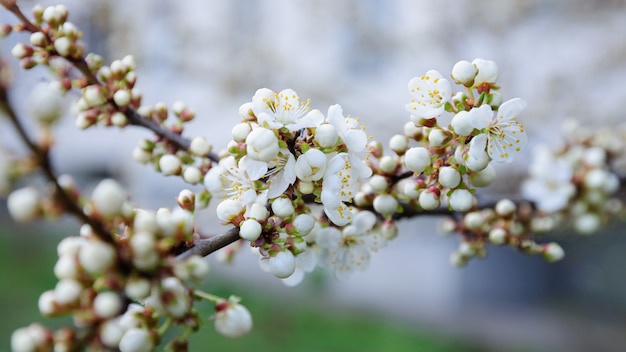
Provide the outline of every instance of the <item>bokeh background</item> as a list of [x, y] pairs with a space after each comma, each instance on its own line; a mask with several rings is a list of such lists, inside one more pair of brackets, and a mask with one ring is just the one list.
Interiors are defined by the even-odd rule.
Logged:
[[[132, 53], [138, 64], [138, 84], [146, 103], [184, 101], [199, 113], [187, 135], [205, 135], [219, 149], [228, 143], [231, 128], [238, 120], [238, 108], [262, 86], [277, 90], [291, 88], [312, 101], [311, 106], [324, 111], [332, 104], [341, 103], [345, 112], [360, 117], [369, 134], [384, 143], [409, 119], [403, 107], [409, 98], [406, 86], [410, 78], [433, 68], [447, 76], [457, 60], [492, 59], [499, 64], [503, 98], [523, 97], [529, 105], [522, 117], [530, 138], [528, 150], [511, 166], [497, 169], [502, 180], [482, 193], [491, 197], [514, 194], [532, 155], [532, 146], [541, 143], [558, 144], [561, 124], [565, 119], [577, 119], [591, 128], [622, 123], [626, 73], [626, 3], [619, 0], [515, 0], [436, 0], [247, 0], [215, 1], [67, 0], [71, 20], [83, 30], [86, 46], [109, 61]], [[550, 236], [562, 242], [567, 254], [565, 261], [548, 266], [540, 258], [526, 257], [507, 248], [493, 248], [488, 258], [460, 269], [450, 267], [448, 257], [458, 244], [456, 238], [438, 236], [437, 219], [419, 219], [400, 223], [400, 236], [372, 258], [370, 269], [340, 283], [318, 271], [300, 287], [289, 288], [260, 270], [253, 257], [241, 252], [230, 267], [213, 266], [214, 276], [206, 282], [207, 289], [240, 295], [250, 304], [258, 329], [253, 336], [229, 343], [207, 328], [200, 338], [217, 344], [214, 349], [256, 350], [441, 351], [590, 351], [622, 351], [626, 342], [626, 245], [622, 223], [592, 237], [581, 237], [563, 230]], [[182, 182], [161, 176], [132, 161], [131, 153], [139, 138], [151, 135], [138, 129], [77, 131], [70, 113], [59, 126], [54, 162], [58, 171], [73, 174], [87, 191], [101, 177], [116, 177], [131, 189], [135, 204], [146, 207], [172, 206]], [[52, 273], [56, 244], [63, 234], [76, 234], [77, 224], [69, 219], [56, 224], [15, 225], [7, 218], [5, 204], [0, 202], [0, 306], [10, 319], [0, 319], [0, 340], [6, 340], [13, 329], [39, 319], [36, 309], [37, 294], [55, 285]], [[13, 98], [23, 115], [27, 115], [28, 93], [36, 82], [49, 79], [45, 70], [20, 71], [15, 64]], [[0, 142], [17, 153], [22, 150], [7, 122], [0, 119]], [[8, 61], [13, 44], [28, 37], [14, 35], [2, 41], [0, 54]], [[198, 221], [208, 232], [221, 230], [210, 210]], [[4, 10], [0, 16], [4, 23], [16, 21]], [[30, 1], [20, 1], [25, 11], [34, 4]]]

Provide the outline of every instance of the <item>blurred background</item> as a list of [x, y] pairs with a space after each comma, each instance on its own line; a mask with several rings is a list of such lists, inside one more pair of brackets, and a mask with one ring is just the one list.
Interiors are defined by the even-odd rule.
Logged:
[[[406, 85], [411, 78], [433, 68], [448, 76], [457, 60], [492, 59], [499, 65], [503, 98], [523, 97], [529, 104], [522, 117], [530, 139], [527, 153], [506, 168], [497, 169], [502, 180], [482, 193], [491, 197], [515, 193], [531, 157], [533, 144], [558, 144], [560, 123], [569, 117], [593, 127], [622, 123], [626, 62], [626, 3], [619, 0], [516, 0], [437, 1], [419, 0], [233, 0], [229, 1], [113, 0], [107, 1], [67, 0], [71, 21], [84, 31], [87, 49], [104, 56], [106, 63], [132, 53], [138, 64], [138, 84], [146, 103], [184, 101], [198, 112], [186, 135], [205, 135], [218, 150], [227, 144], [232, 126], [238, 122], [238, 106], [250, 100], [257, 88], [292, 89], [324, 113], [331, 104], [341, 103], [345, 113], [360, 117], [370, 135], [384, 143], [409, 120], [403, 106], [410, 100]], [[428, 351], [621, 351], [626, 341], [626, 245], [622, 223], [592, 237], [583, 238], [563, 231], [550, 237], [562, 242], [567, 254], [564, 261], [548, 266], [541, 258], [527, 257], [506, 248], [492, 248], [489, 257], [460, 270], [449, 266], [448, 256], [457, 247], [457, 239], [438, 236], [437, 220], [424, 218], [400, 223], [400, 236], [372, 258], [369, 270], [340, 283], [319, 271], [297, 288], [289, 288], [260, 270], [249, 253], [240, 253], [231, 267], [213, 266], [214, 277], [206, 283], [207, 288], [239, 295], [249, 304], [258, 326], [253, 336], [234, 342], [222, 341], [209, 327], [200, 336], [231, 350], [265, 349], [269, 350]], [[130, 155], [139, 138], [151, 135], [138, 129], [77, 131], [70, 115], [59, 126], [54, 162], [59, 172], [74, 174], [86, 190], [102, 177], [116, 177], [130, 188], [135, 203], [148, 208], [172, 207], [183, 182], [152, 173], [149, 167], [135, 164]], [[71, 219], [56, 225], [15, 226], [7, 216], [4, 203], [0, 203], [1, 308], [13, 318], [0, 320], [0, 341], [17, 327], [39, 319], [35, 304], [39, 293], [55, 285], [52, 271], [56, 244], [63, 235], [76, 234], [77, 226]], [[20, 71], [13, 59], [15, 86], [11, 96], [25, 116], [28, 93], [36, 82], [50, 79], [45, 70]], [[21, 148], [7, 122], [0, 120], [0, 142], [17, 153]], [[28, 37], [13, 34], [2, 42], [0, 55], [8, 61], [13, 44]], [[221, 230], [210, 209], [199, 222], [206, 232]], [[16, 22], [6, 11], [1, 11], [1, 22]], [[25, 12], [35, 3], [20, 0]]]

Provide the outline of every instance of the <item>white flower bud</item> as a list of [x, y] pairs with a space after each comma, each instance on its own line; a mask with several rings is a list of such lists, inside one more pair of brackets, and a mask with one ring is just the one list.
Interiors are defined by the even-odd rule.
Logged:
[[562, 247], [558, 244], [554, 242], [552, 242], [545, 245], [543, 254], [544, 258], [547, 262], [551, 263], [559, 261], [563, 259], [565, 255], [565, 253]]
[[470, 258], [475, 256], [476, 254], [476, 250], [470, 243], [466, 242], [460, 242], [459, 245], [458, 250], [457, 250], [460, 255], [466, 258]]
[[469, 153], [467, 154], [465, 159], [465, 163], [470, 170], [475, 171], [480, 171], [486, 168], [489, 163], [491, 159], [486, 151], [483, 151], [480, 157], [479, 158], [475, 158], [469, 155]]
[[475, 76], [477, 72], [477, 68], [471, 63], [467, 61], [463, 60], [458, 62], [453, 66], [452, 73], [452, 77], [456, 83], [461, 84], [467, 87], [471, 87], [473, 85]]
[[139, 301], [144, 299], [150, 295], [151, 289], [151, 285], [149, 280], [145, 278], [137, 276], [131, 276], [127, 281], [124, 287], [124, 292], [126, 296], [133, 300]]
[[133, 255], [141, 257], [148, 255], [155, 250], [156, 246], [156, 239], [153, 233], [147, 232], [136, 232], [132, 234], [129, 241], [130, 247], [132, 249]]
[[200, 281], [204, 280], [208, 275], [210, 271], [209, 261], [202, 257], [198, 255], [193, 255], [186, 260], [185, 263], [189, 269], [190, 278], [193, 280]]
[[449, 203], [452, 209], [456, 211], [463, 212], [467, 211], [472, 207], [474, 198], [472, 194], [468, 190], [464, 189], [455, 189], [452, 193], [449, 198]]
[[116, 252], [110, 245], [96, 240], [87, 240], [82, 246], [78, 254], [79, 264], [89, 273], [93, 275], [99, 275], [111, 267], [116, 259]]
[[490, 90], [491, 99], [489, 102], [489, 104], [493, 107], [498, 107], [503, 103], [503, 99], [502, 94], [498, 91], [496, 91], [492, 90], [491, 92]]
[[450, 255], [450, 264], [455, 267], [463, 267], [467, 265], [467, 258], [457, 252], [452, 252]]
[[502, 199], [496, 203], [495, 210], [498, 215], [503, 216], [508, 216], [512, 214], [516, 211], [516, 206], [514, 202], [508, 199]]
[[59, 12], [55, 6], [48, 6], [44, 11], [42, 16], [43, 20], [49, 23], [54, 23], [58, 22], [61, 18], [61, 13]]
[[596, 232], [601, 226], [601, 220], [599, 216], [595, 214], [591, 213], [585, 213], [580, 215], [575, 219], [574, 223], [574, 227], [579, 234], [590, 235]]
[[310, 149], [296, 159], [295, 170], [296, 175], [300, 180], [307, 181], [316, 181], [322, 178], [326, 169], [327, 159], [324, 153], [317, 149]]
[[461, 176], [458, 170], [452, 167], [447, 166], [439, 169], [439, 183], [444, 187], [451, 189], [456, 188], [460, 184], [461, 180]]
[[143, 329], [137, 328], [131, 328], [125, 332], [119, 343], [119, 348], [121, 352], [148, 352], [153, 351], [154, 344], [150, 335], [148, 331]]
[[7, 200], [7, 205], [9, 213], [14, 220], [18, 222], [26, 222], [34, 219], [41, 213], [41, 199], [37, 190], [31, 187], [26, 187], [14, 191], [10, 194]]
[[282, 218], [286, 218], [292, 215], [295, 211], [291, 200], [286, 198], [277, 198], [271, 203], [271, 208], [274, 214]]
[[[67, 57], [70, 56], [72, 49], [73, 45], [71, 40], [69, 38], [65, 37], [55, 38], [53, 45], [55, 50], [59, 55], [63, 57]], [[96, 106], [98, 105], [93, 105]]]
[[231, 338], [236, 338], [244, 336], [251, 331], [253, 324], [252, 317], [249, 311], [243, 306], [234, 301], [235, 302], [229, 302], [227, 308], [217, 312], [215, 316], [215, 327], [216, 331], [224, 336]]
[[471, 173], [469, 177], [469, 180], [472, 185], [476, 187], [486, 187], [490, 185], [494, 181], [496, 177], [496, 172], [494, 167], [490, 163], [485, 168], [480, 171]]
[[181, 171], [181, 167], [182, 163], [180, 159], [174, 155], [170, 154], [164, 154], [159, 160], [159, 165], [161, 172], [165, 175], [178, 175]]
[[211, 150], [211, 146], [208, 142], [204, 137], [196, 137], [191, 141], [190, 148], [190, 152], [198, 156], [204, 156], [208, 155]]
[[31, 47], [27, 46], [22, 43], [18, 43], [12, 48], [11, 53], [14, 57], [18, 59], [22, 59], [31, 56], [33, 52], [33, 50]]
[[23, 327], [14, 331], [11, 336], [11, 350], [15, 352], [33, 352], [39, 350], [38, 342], [31, 334], [28, 327]]
[[606, 183], [607, 177], [607, 172], [602, 169], [595, 168], [589, 171], [588, 171], [584, 178], [584, 182], [585, 186], [591, 189], [602, 189]]
[[112, 319], [104, 322], [100, 325], [99, 336], [100, 340], [106, 347], [111, 348], [117, 348], [125, 331], [121, 327], [118, 319]]
[[185, 287], [179, 279], [174, 277], [169, 277], [162, 280], [161, 285], [162, 290], [161, 294], [168, 297], [167, 302], [161, 302], [164, 308], [168, 314], [175, 318], [179, 318], [186, 314], [190, 307], [191, 302]]
[[448, 137], [444, 131], [438, 128], [433, 128], [428, 135], [428, 140], [431, 146], [438, 147], [442, 146], [447, 142], [448, 138]]
[[65, 305], [70, 304], [78, 300], [79, 296], [83, 291], [83, 287], [79, 281], [72, 279], [63, 279], [58, 281], [54, 289], [54, 300], [60, 304]]
[[239, 202], [235, 200], [230, 199], [226, 199], [219, 203], [216, 210], [218, 218], [224, 222], [228, 222], [232, 220], [236, 217], [243, 213], [244, 209], [243, 205]]
[[132, 155], [133, 159], [143, 164], [150, 162], [152, 157], [152, 153], [143, 149], [139, 147], [135, 147], [132, 153]]
[[116, 181], [112, 179], [104, 179], [93, 189], [91, 200], [94, 207], [101, 216], [105, 218], [111, 218], [121, 213], [124, 204], [127, 198], [126, 190]]
[[410, 138], [412, 138], [422, 131], [421, 127], [417, 127], [414, 122], [411, 121], [406, 123], [403, 127], [404, 133], [404, 135]]
[[397, 162], [395, 158], [390, 156], [384, 156], [380, 159], [379, 166], [379, 167], [383, 172], [388, 173], [392, 173], [396, 170], [397, 166]]
[[262, 228], [259, 222], [255, 220], [250, 219], [243, 221], [240, 225], [240, 237], [246, 240], [253, 242], [258, 239], [262, 232]]
[[425, 190], [420, 193], [418, 201], [421, 208], [425, 210], [432, 210], [438, 208], [440, 204], [439, 196], [435, 193], [429, 190]]
[[375, 197], [373, 202], [374, 210], [380, 214], [385, 215], [392, 215], [397, 211], [398, 203], [394, 196], [387, 194], [380, 194]]
[[84, 88], [82, 96], [88, 108], [96, 107], [101, 105], [105, 103], [105, 98], [102, 94], [100, 86], [96, 85], [91, 85]]
[[472, 63], [476, 68], [477, 72], [476, 76], [474, 80], [474, 86], [478, 86], [484, 83], [493, 84], [497, 81], [499, 73], [498, 67], [494, 61], [487, 60], [476, 58]]
[[112, 114], [111, 119], [112, 124], [116, 126], [123, 127], [127, 125], [128, 124], [128, 120], [124, 114], [120, 112], [114, 112], [116, 113]]
[[409, 142], [407, 137], [403, 135], [395, 135], [391, 138], [389, 143], [390, 149], [400, 155], [404, 153], [408, 148], [409, 146]]
[[231, 133], [234, 141], [241, 143], [245, 142], [246, 139], [252, 130], [252, 129], [249, 123], [240, 123], [236, 125], [232, 129]]
[[269, 162], [278, 155], [279, 149], [278, 140], [273, 131], [261, 127], [257, 127], [250, 132], [246, 139], [247, 149], [247, 153], [252, 159], [260, 161]]
[[484, 218], [483, 215], [479, 212], [471, 212], [466, 214], [463, 221], [464, 221], [464, 225], [470, 230], [474, 230], [478, 229], [483, 226], [484, 222]]
[[106, 291], [104, 292], [100, 292], [95, 298], [93, 304], [93, 308], [94, 312], [98, 317], [105, 318], [111, 318], [118, 315], [122, 309], [122, 302], [120, 297], [117, 293], [110, 291]]
[[294, 219], [293, 224], [297, 231], [299, 236], [306, 236], [311, 233], [311, 232], [315, 226], [316, 222], [315, 218], [308, 214], [300, 214]]
[[381, 175], [374, 175], [369, 179], [369, 184], [372, 189], [373, 193], [381, 193], [385, 191], [388, 187], [388, 183], [387, 178]]
[[54, 272], [55, 276], [59, 279], [68, 278], [78, 278], [79, 272], [76, 260], [74, 256], [65, 255], [59, 257], [54, 267]]
[[249, 121], [253, 119], [253, 104], [252, 102], [248, 102], [243, 104], [239, 107], [239, 115], [243, 121]]
[[266, 220], [269, 215], [269, 212], [266, 207], [262, 205], [257, 203], [253, 203], [249, 211], [248, 218], [253, 219], [260, 221], [262, 221]]
[[126, 311], [119, 319], [119, 324], [122, 329], [125, 330], [140, 326], [142, 322], [136, 315], [139, 313], [144, 311], [144, 307], [142, 305], [135, 303], [130, 303]]
[[43, 124], [47, 125], [55, 122], [63, 115], [65, 108], [62, 92], [48, 84], [44, 83], [36, 85], [30, 95], [30, 102], [29, 107], [36, 120]]
[[40, 313], [45, 316], [47, 315], [51, 315], [55, 313], [56, 309], [55, 305], [57, 304], [55, 296], [55, 290], [50, 290], [43, 292], [40, 296], [38, 300], [38, 308]]
[[134, 230], [137, 232], [144, 231], [153, 233], [157, 231], [158, 229], [156, 214], [154, 211], [148, 211], [140, 209], [136, 209], [135, 217], [133, 224]]
[[404, 157], [404, 161], [407, 168], [415, 173], [420, 174], [427, 167], [431, 165], [430, 155], [427, 149], [423, 147], [416, 147], [414, 148], [410, 148], [406, 153]]
[[460, 111], [451, 119], [451, 125], [455, 132], [457, 134], [461, 136], [467, 136], [471, 134], [474, 129], [470, 122], [469, 115], [469, 111]]
[[77, 255], [81, 247], [86, 241], [84, 238], [78, 237], [66, 237], [61, 240], [57, 246], [57, 254], [59, 257], [68, 256], [72, 256]]
[[406, 196], [411, 199], [418, 199], [421, 193], [416, 182], [411, 181], [407, 181], [403, 186], [403, 191]]
[[301, 181], [297, 183], [298, 190], [303, 194], [310, 194], [314, 192], [315, 186], [312, 182], [305, 181]]
[[338, 132], [334, 126], [330, 124], [322, 124], [316, 128], [315, 133], [315, 141], [322, 147], [330, 147], [334, 146], [337, 142], [338, 138]]
[[186, 182], [190, 184], [196, 184], [200, 182], [202, 178], [202, 174], [200, 170], [197, 167], [193, 166], [190, 166], [186, 167], [183, 173], [183, 177], [185, 181]]
[[290, 276], [294, 273], [296, 264], [294, 255], [290, 251], [286, 250], [277, 253], [277, 254], [269, 259], [269, 264], [270, 272], [275, 276], [282, 279]]
[[120, 89], [114, 93], [113, 97], [115, 104], [119, 107], [125, 107], [129, 105], [130, 103], [131, 97], [130, 93], [126, 90], [124, 89]]
[[505, 230], [501, 228], [493, 228], [489, 233], [489, 239], [492, 244], [497, 245], [501, 245], [505, 244], [507, 239], [507, 235]]

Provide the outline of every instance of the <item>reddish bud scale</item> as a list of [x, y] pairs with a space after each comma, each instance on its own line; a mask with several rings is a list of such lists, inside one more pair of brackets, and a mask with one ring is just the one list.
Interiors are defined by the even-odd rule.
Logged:
[[220, 312], [225, 310], [228, 309], [229, 305], [227, 300], [222, 300], [215, 304], [215, 308], [216, 312]]
[[439, 188], [435, 186], [431, 186], [427, 189], [431, 192], [432, 192], [438, 196], [440, 196], [441, 192]]

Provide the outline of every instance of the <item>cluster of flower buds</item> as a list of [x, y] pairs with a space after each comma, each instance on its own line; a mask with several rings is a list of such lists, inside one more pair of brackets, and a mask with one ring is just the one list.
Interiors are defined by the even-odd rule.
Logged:
[[532, 230], [536, 232], [547, 232], [562, 226], [565, 219], [573, 219], [571, 224], [578, 233], [587, 235], [595, 233], [612, 217], [624, 213], [625, 209], [623, 203], [616, 194], [624, 181], [620, 179], [618, 172], [626, 163], [626, 146], [624, 142], [626, 135], [626, 130], [622, 128], [605, 129], [592, 132], [575, 121], [568, 121], [564, 126], [566, 139], [561, 146], [553, 150], [545, 146], [536, 148], [528, 179], [522, 184], [522, 193], [526, 199], [533, 201], [540, 211], [535, 218]]

